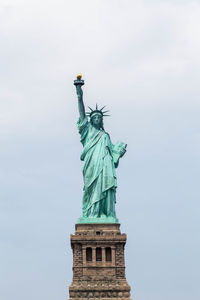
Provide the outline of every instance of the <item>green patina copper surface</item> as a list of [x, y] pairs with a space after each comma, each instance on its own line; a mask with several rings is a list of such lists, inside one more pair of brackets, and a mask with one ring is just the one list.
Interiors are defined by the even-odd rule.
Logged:
[[118, 167], [120, 157], [122, 157], [126, 151], [126, 144], [118, 141], [115, 146], [111, 142], [109, 134], [104, 130], [103, 123], [103, 116], [105, 116], [105, 112], [97, 107], [89, 113], [89, 121], [84, 108], [82, 86], [84, 82], [79, 75], [74, 83], [75, 84], [78, 97], [78, 104], [80, 117], [77, 123], [78, 130], [81, 137], [81, 142], [83, 146], [83, 150], [81, 154], [81, 160], [84, 161], [83, 173], [84, 185], [83, 196], [82, 217], [78, 219], [78, 223], [118, 223], [115, 210], [117, 182], [115, 168]]

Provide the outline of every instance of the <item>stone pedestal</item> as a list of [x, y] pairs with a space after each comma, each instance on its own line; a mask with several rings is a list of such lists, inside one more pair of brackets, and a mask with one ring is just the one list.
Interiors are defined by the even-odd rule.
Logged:
[[130, 299], [130, 287], [126, 281], [125, 272], [124, 252], [124, 248], [126, 241], [126, 234], [121, 234], [120, 229], [120, 224], [76, 224], [76, 230], [74, 235], [71, 235], [71, 245], [73, 252], [73, 281], [69, 288], [70, 300], [87, 299], [95, 299], [100, 298], [104, 300], [112, 300], [117, 299], [126, 300]]

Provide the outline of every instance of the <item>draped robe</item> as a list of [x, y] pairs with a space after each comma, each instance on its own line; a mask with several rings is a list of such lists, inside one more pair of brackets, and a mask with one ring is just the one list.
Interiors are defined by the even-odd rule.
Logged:
[[[90, 122], [89, 123], [86, 116], [83, 121], [79, 118], [77, 125], [79, 132], [81, 136], [81, 142], [83, 146], [83, 150], [80, 157], [83, 162], [84, 160], [83, 175], [84, 182], [83, 197], [83, 217], [87, 218], [90, 217], [115, 217], [115, 211], [116, 193], [117, 181], [116, 177], [115, 168], [118, 164], [118, 161], [115, 159], [116, 153], [114, 150], [108, 133], [103, 130], [99, 130], [94, 127]], [[118, 152], [118, 158], [120, 157]]]

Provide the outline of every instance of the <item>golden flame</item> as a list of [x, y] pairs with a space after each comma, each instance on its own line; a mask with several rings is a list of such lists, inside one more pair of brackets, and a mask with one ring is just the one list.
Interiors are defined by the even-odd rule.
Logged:
[[82, 74], [80, 73], [78, 74], [77, 75], [77, 79], [81, 79], [82, 78]]

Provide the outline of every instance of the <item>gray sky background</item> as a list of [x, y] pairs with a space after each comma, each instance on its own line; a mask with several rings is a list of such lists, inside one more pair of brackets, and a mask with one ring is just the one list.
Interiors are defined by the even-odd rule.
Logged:
[[72, 256], [69, 237], [74, 231], [74, 225], [81, 213], [82, 181], [80, 154], [81, 146], [76, 128], [76, 121], [78, 117], [77, 102], [73, 81], [77, 73], [82, 72], [85, 80], [84, 97], [86, 105], [94, 106], [96, 102], [109, 108], [112, 116], [104, 120], [105, 129], [110, 133], [113, 143], [120, 140], [128, 144], [127, 155], [121, 160], [118, 171], [117, 215], [121, 223], [121, 230], [129, 235], [126, 251], [127, 279], [132, 288], [132, 298], [136, 300], [199, 300], [199, 254], [200, 250], [199, 227], [200, 191], [199, 187], [200, 169], [200, 90], [199, 86], [200, 68], [200, 2], [189, 0], [158, 1], [102, 0], [51, 1], [0, 0], [0, 55], [1, 59], [0, 78], [0, 166], [0, 283], [0, 300], [43, 300], [68, 299], [68, 287], [72, 279]]

